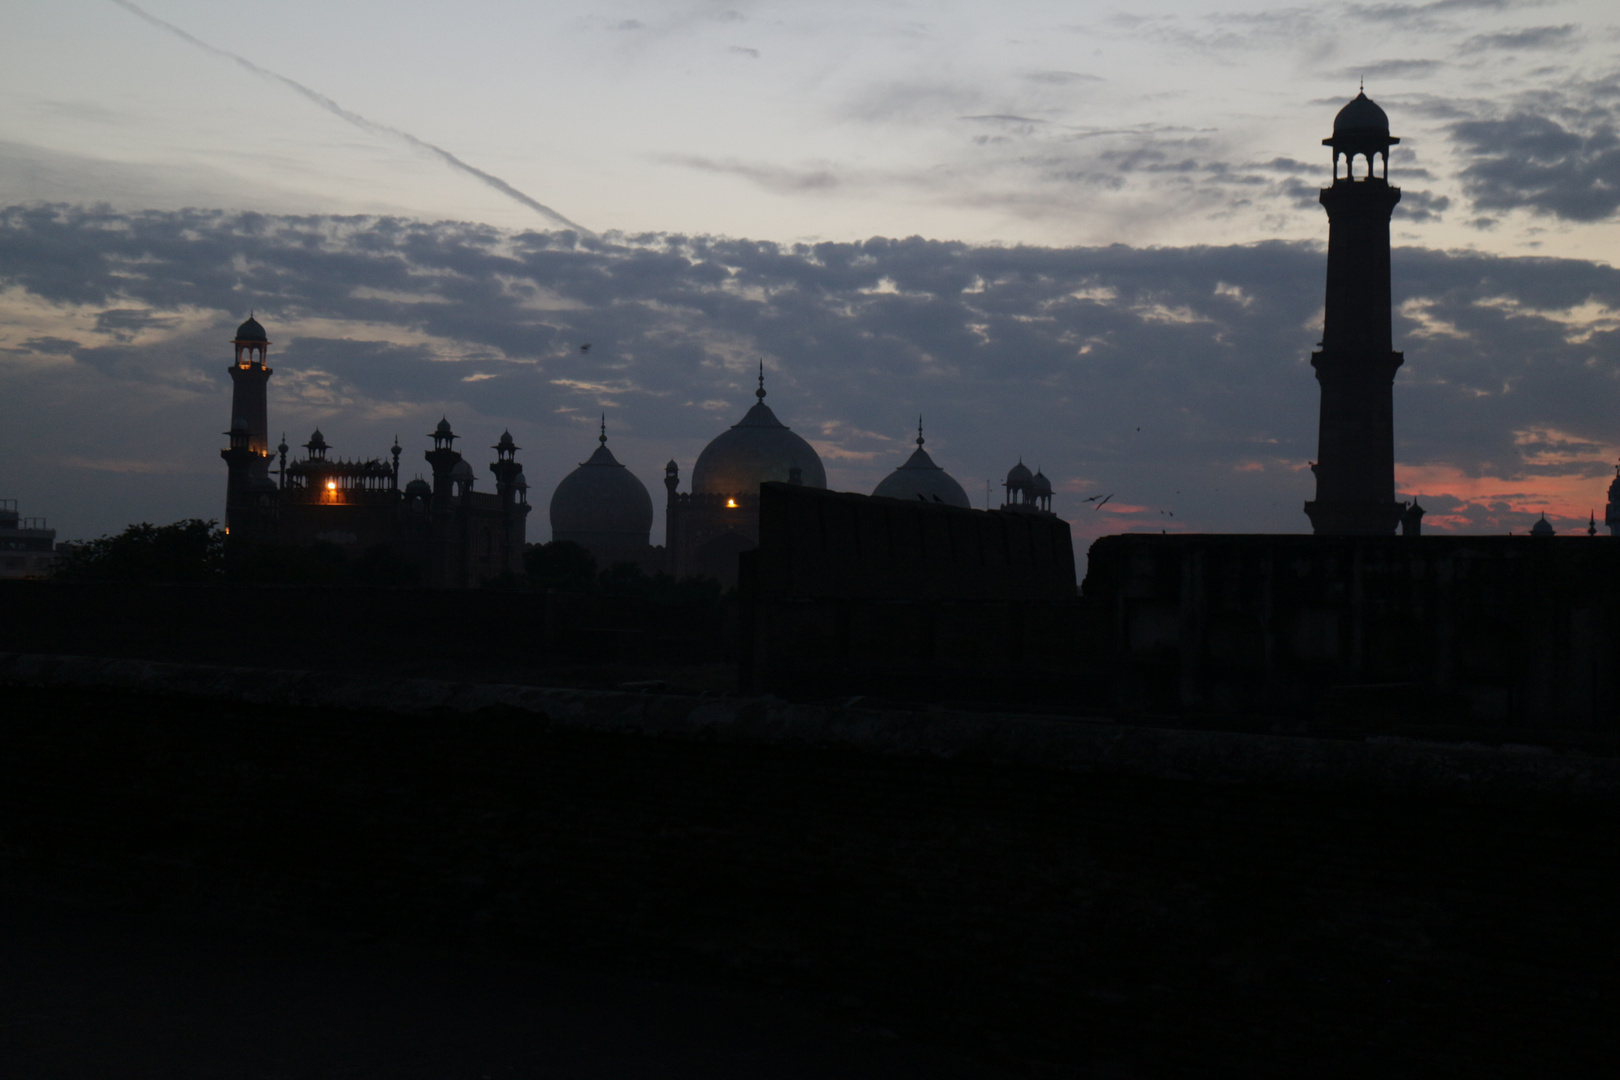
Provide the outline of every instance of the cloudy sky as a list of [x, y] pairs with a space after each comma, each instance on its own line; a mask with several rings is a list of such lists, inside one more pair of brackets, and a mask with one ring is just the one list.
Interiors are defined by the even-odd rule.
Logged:
[[[0, 493], [73, 537], [222, 511], [230, 331], [254, 308], [274, 340], [271, 427], [298, 444], [319, 424], [340, 455], [379, 456], [398, 432], [412, 464], [441, 413], [477, 448], [512, 429], [538, 504], [530, 536], [547, 538], [544, 504], [557, 481], [589, 452], [604, 411], [614, 451], [659, 495], [663, 461], [682, 465], [746, 409], [760, 358], [777, 415], [819, 447], [833, 488], [868, 491], [905, 456], [920, 411], [933, 453], [978, 499], [1020, 457], [1051, 475], [1079, 540], [1126, 529], [1305, 531], [1318, 397], [1308, 357], [1320, 329], [1326, 219], [1314, 196], [1332, 174], [1321, 139], [1362, 78], [1402, 138], [1390, 170], [1404, 194], [1395, 216], [1397, 482], [1440, 529], [1522, 531], [1543, 511], [1566, 531], [1599, 511], [1620, 443], [1620, 272], [1620, 8], [1595, 0], [1299, 4], [1208, 2], [721, 3], [415, 2], [16, 0], [0, 40]], [[1100, 513], [1081, 500], [1114, 493]]]

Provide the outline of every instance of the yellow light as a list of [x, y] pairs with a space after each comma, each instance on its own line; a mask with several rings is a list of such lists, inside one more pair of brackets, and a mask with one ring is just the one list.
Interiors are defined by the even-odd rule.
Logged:
[[327, 486], [328, 490], [335, 490], [337, 485], [336, 485], [335, 481], [328, 481]]
[[728, 499], [726, 505], [729, 508], [736, 508], [738, 505], [735, 499]]

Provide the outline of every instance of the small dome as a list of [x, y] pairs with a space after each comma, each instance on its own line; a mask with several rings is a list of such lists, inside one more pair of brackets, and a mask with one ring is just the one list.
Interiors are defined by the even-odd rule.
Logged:
[[407, 498], [429, 498], [432, 494], [431, 484], [418, 476], [406, 485], [404, 493]]
[[920, 418], [919, 420], [917, 448], [907, 460], [880, 483], [873, 491], [873, 496], [942, 503], [963, 508], [971, 508], [971, 503], [961, 485], [932, 460], [925, 450]]
[[1042, 472], [1037, 471], [1032, 478], [1031, 493], [1036, 496], [1050, 496], [1053, 492], [1050, 480]]
[[234, 342], [243, 343], [250, 342], [268, 344], [267, 334], [263, 327], [251, 314], [237, 329]]
[[1021, 460], [1008, 472], [1005, 485], [1010, 488], [1027, 486], [1033, 482], [1033, 475]]
[[1532, 527], [1530, 531], [1530, 536], [1541, 537], [1549, 537], [1555, 535], [1555, 528], [1546, 520], [1544, 512], [1542, 516]]
[[241, 417], [237, 417], [233, 419], [231, 426], [231, 433], [250, 431], [249, 427], [245, 419]]
[[513, 482], [515, 489], [519, 491], [526, 491], [528, 487], [525, 474], [520, 470], [517, 474]]
[[1333, 132], [1334, 138], [1355, 133], [1379, 132], [1387, 135], [1389, 131], [1389, 120], [1384, 110], [1366, 96], [1364, 92], [1360, 92], [1357, 97], [1344, 106], [1335, 117]]
[[317, 428], [312, 434], [306, 446], [314, 448], [324, 448], [328, 445], [325, 441], [322, 432]]
[[550, 501], [549, 514], [553, 540], [569, 540], [591, 549], [647, 546], [653, 518], [653, 506], [647, 487], [617, 460], [606, 445], [604, 434], [599, 446], [589, 458], [560, 482]]
[[442, 417], [440, 422], [436, 426], [434, 434], [440, 436], [445, 436], [453, 434], [451, 427], [446, 417]]
[[451, 478], [454, 482], [472, 484], [475, 479], [475, 474], [471, 465], [464, 459], [457, 462], [451, 469]]
[[500, 450], [510, 450], [515, 451], [522, 448], [517, 447], [509, 430], [505, 430], [500, 438], [493, 448]]
[[691, 482], [693, 493], [708, 494], [757, 493], [760, 483], [772, 481], [789, 482], [792, 469], [798, 468], [802, 486], [825, 489], [826, 483], [825, 470], [819, 457], [809, 443], [781, 423], [764, 401], [763, 375], [757, 394], [757, 401], [740, 422], [711, 441], [700, 454], [693, 467]]

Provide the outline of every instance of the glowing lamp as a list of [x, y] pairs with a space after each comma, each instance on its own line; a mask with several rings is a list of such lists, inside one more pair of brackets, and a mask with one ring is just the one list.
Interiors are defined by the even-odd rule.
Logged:
[[734, 498], [728, 498], [726, 505], [729, 508], [736, 508], [738, 505]]
[[336, 485], [335, 481], [331, 481], [329, 480], [327, 484], [327, 489], [335, 491], [337, 485]]

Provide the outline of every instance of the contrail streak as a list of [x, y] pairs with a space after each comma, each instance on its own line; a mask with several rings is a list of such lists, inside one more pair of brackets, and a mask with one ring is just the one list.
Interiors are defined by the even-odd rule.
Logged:
[[364, 130], [393, 137], [436, 157], [452, 168], [472, 176], [486, 185], [563, 226], [588, 235], [594, 234], [499, 178], [468, 164], [449, 152], [399, 129], [373, 121], [344, 108], [331, 99], [291, 79], [257, 65], [239, 55], [208, 44], [174, 25], [152, 15], [127, 0], [110, 0], [115, 4], [151, 24], [207, 52], [232, 61], [258, 76], [281, 83], [326, 111]]

